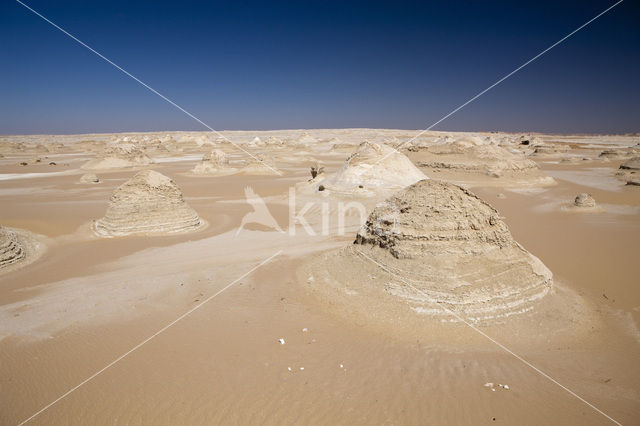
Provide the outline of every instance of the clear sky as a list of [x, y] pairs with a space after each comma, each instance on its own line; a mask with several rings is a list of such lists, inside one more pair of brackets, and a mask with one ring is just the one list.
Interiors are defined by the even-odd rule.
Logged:
[[[24, 0], [23, 1], [216, 129], [346, 128], [353, 127], [423, 129], [615, 2], [609, 1], [400, 2], [300, 1], [285, 2], [107, 1], [67, 1]], [[14, 1], [0, 1], [0, 133], [67, 133], [206, 129]], [[626, 0], [617, 7], [434, 129], [439, 130], [483, 130], [601, 133], [640, 132], [640, 1]]]

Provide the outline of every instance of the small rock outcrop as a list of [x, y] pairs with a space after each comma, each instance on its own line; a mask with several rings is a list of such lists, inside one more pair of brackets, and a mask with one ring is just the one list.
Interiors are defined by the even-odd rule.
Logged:
[[173, 181], [168, 177], [152, 170], [146, 170], [138, 173], [132, 178], [117, 188], [111, 197], [108, 209], [104, 217], [94, 222], [94, 229], [97, 234], [103, 236], [119, 236], [133, 234], [168, 234], [188, 232], [200, 228], [204, 223], [197, 214], [184, 200], [181, 191]]
[[204, 155], [202, 161], [193, 168], [191, 172], [194, 174], [205, 175], [226, 175], [234, 173], [237, 169], [230, 167], [229, 157], [220, 149], [215, 149]]
[[0, 226], [0, 269], [4, 268], [22, 261], [26, 258], [26, 251], [15, 232], [7, 228]]
[[575, 207], [582, 208], [592, 209], [597, 207], [597, 205], [594, 199], [590, 194], [586, 193], [582, 193], [578, 195], [577, 195], [575, 199], [573, 204]]
[[96, 184], [100, 183], [100, 181], [97, 175], [92, 173], [89, 173], [82, 175], [80, 179], [80, 183], [89, 184]]

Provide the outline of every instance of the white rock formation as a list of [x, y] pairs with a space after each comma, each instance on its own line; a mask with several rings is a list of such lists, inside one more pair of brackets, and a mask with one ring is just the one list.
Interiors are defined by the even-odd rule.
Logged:
[[91, 184], [96, 184], [100, 183], [100, 181], [96, 174], [91, 173], [87, 173], [87, 174], [82, 175], [80, 179], [80, 183]]
[[333, 193], [349, 195], [373, 195], [379, 192], [390, 191], [400, 189], [419, 181], [427, 178], [405, 155], [385, 145], [365, 141], [360, 144], [355, 153], [348, 157], [344, 165], [335, 173], [318, 182], [317, 190], [326, 191]]
[[192, 174], [207, 175], [227, 175], [235, 173], [237, 170], [229, 166], [229, 157], [221, 150], [215, 149], [203, 156], [203, 160], [192, 169]]
[[188, 232], [200, 228], [204, 223], [197, 214], [184, 200], [181, 191], [170, 178], [152, 170], [145, 170], [140, 172], [116, 189], [110, 199], [109, 207], [104, 217], [94, 222], [94, 231], [101, 236], [120, 236], [132, 234], [168, 234]]
[[142, 166], [154, 163], [147, 155], [134, 144], [130, 143], [119, 143], [107, 146], [103, 152], [96, 158], [84, 164], [81, 168], [87, 170], [104, 170], [126, 168]]
[[27, 252], [25, 248], [15, 232], [7, 228], [0, 226], [0, 269], [16, 264], [22, 261], [26, 258]]
[[281, 173], [274, 163], [272, 159], [266, 156], [254, 154], [253, 156], [249, 157], [245, 160], [245, 166], [239, 170], [239, 173], [249, 175], [280, 175]]
[[508, 316], [530, 310], [535, 302], [545, 296], [552, 289], [552, 274], [542, 263], [514, 240], [498, 212], [488, 204], [461, 187], [440, 181], [423, 180], [397, 193], [374, 209], [358, 234], [354, 245], [355, 255], [363, 255], [392, 272], [392, 282], [386, 286], [386, 293], [405, 300], [421, 312], [439, 316], [450, 316], [442, 306], [468, 319], [479, 320]]

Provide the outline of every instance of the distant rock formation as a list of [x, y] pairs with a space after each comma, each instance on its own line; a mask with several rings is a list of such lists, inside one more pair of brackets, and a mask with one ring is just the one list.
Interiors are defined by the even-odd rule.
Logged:
[[458, 173], [477, 179], [485, 176], [500, 178], [499, 182], [507, 186], [546, 186], [555, 184], [554, 179], [544, 174], [535, 162], [527, 158], [520, 152], [513, 152], [484, 139], [466, 137], [452, 142], [442, 142], [410, 154], [410, 158], [421, 168], [437, 171]]
[[94, 229], [97, 234], [103, 236], [120, 236], [132, 234], [168, 234], [188, 232], [200, 228], [204, 223], [193, 209], [184, 201], [182, 193], [175, 183], [168, 177], [152, 170], [145, 170], [138, 173], [132, 178], [117, 188], [111, 197], [108, 209], [104, 217], [94, 222]]
[[148, 165], [154, 163], [146, 154], [135, 145], [131, 143], [120, 143], [107, 146], [104, 151], [95, 158], [84, 164], [81, 168], [87, 170], [104, 170], [126, 168]]
[[207, 175], [228, 175], [236, 172], [237, 170], [229, 166], [229, 157], [221, 150], [215, 149], [204, 155], [202, 161], [195, 166], [192, 170], [192, 174]]
[[360, 195], [369, 196], [381, 191], [390, 191], [403, 188], [427, 177], [403, 154], [386, 145], [365, 141], [360, 144], [355, 152], [349, 156], [342, 167], [335, 173], [320, 181], [317, 190], [346, 195]]
[[266, 156], [262, 155], [254, 155], [247, 158], [244, 167], [239, 170], [239, 173], [250, 175], [278, 175], [281, 173], [274, 163], [272, 159]]

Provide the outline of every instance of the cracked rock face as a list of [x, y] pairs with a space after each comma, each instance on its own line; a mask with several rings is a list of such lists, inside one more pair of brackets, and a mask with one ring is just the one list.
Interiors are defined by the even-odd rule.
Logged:
[[168, 234], [188, 232], [199, 228], [204, 224], [197, 214], [184, 200], [181, 191], [173, 181], [168, 177], [152, 170], [146, 170], [138, 173], [131, 179], [116, 189], [110, 199], [110, 203], [105, 216], [94, 223], [94, 230], [98, 235], [107, 236], [117, 236], [133, 234]]
[[9, 229], [0, 226], [0, 269], [20, 262], [25, 259], [26, 255], [25, 249], [14, 232]]
[[357, 235], [354, 245], [355, 250], [393, 273], [398, 279], [386, 286], [388, 293], [419, 304], [422, 311], [429, 313], [443, 312], [436, 304], [441, 304], [468, 317], [482, 319], [507, 316], [532, 309], [533, 302], [545, 296], [552, 288], [552, 274], [542, 263], [514, 240], [502, 218], [494, 208], [467, 190], [453, 184], [431, 180], [422, 180], [398, 192], [375, 208]]

